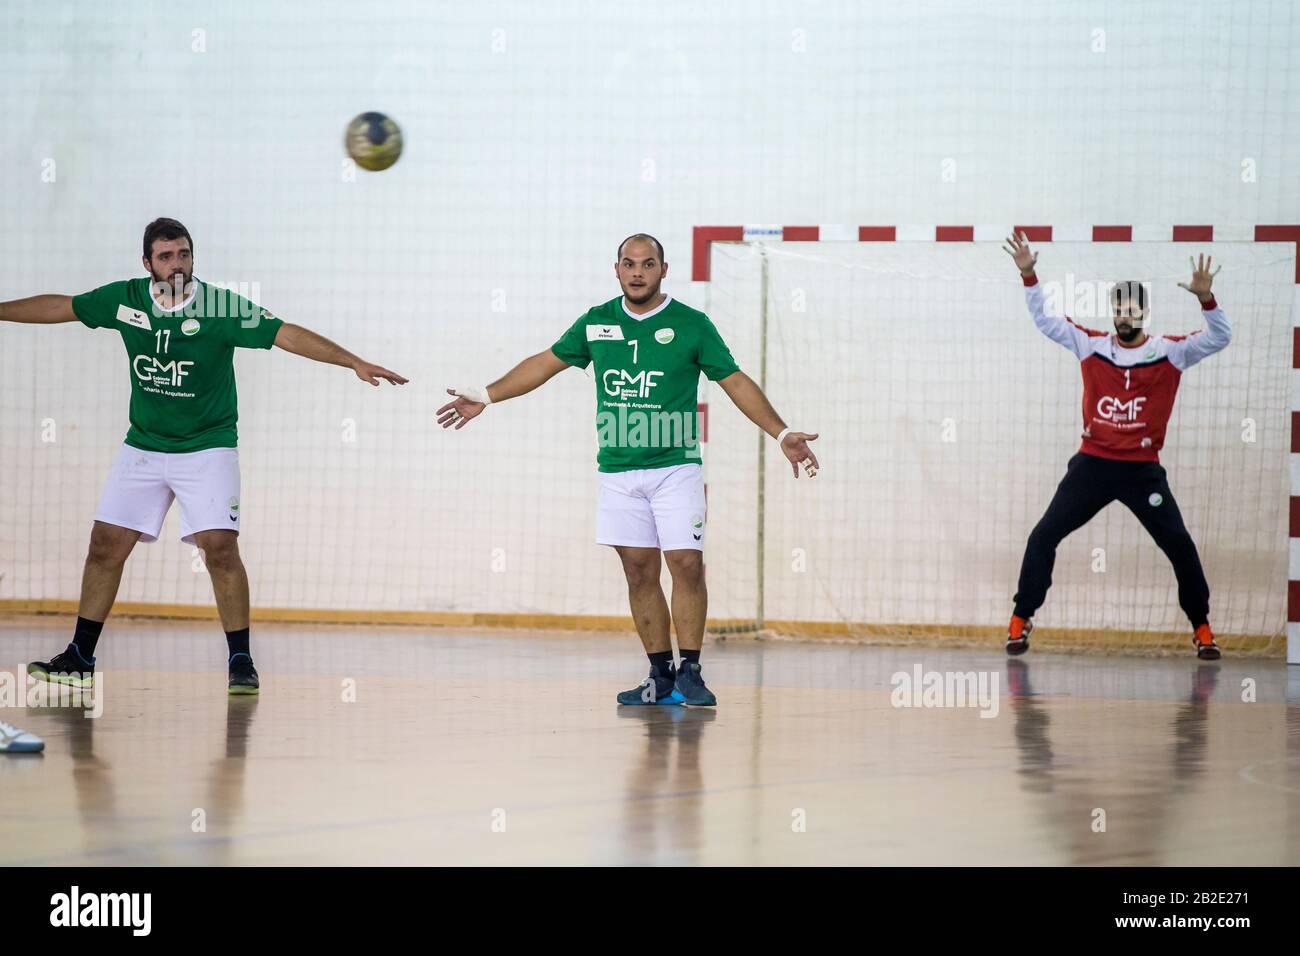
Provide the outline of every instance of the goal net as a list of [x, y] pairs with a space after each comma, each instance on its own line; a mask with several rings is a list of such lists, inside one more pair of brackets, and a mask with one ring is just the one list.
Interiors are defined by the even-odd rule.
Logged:
[[[759, 377], [777, 409], [794, 427], [821, 434], [815, 445], [824, 469], [814, 481], [794, 477], [773, 444], [764, 448], [730, 403], [714, 402], [708, 448], [711, 613], [786, 632], [913, 637], [921, 634], [985, 636], [1008, 621], [1025, 542], [1080, 443], [1082, 387], [1077, 358], [1039, 333], [1030, 319], [1017, 273], [997, 242], [784, 241], [712, 242], [706, 308], [727, 337], [742, 367]], [[1038, 273], [1049, 303], [1087, 327], [1111, 328], [1107, 293], [1114, 281], [1139, 279], [1149, 287], [1152, 334], [1185, 334], [1204, 327], [1198, 302], [1175, 284], [1189, 279], [1189, 252], [1206, 252], [1223, 266], [1214, 290], [1234, 330], [1231, 345], [1184, 375], [1161, 460], [1211, 582], [1211, 620], [1226, 647], [1270, 648], [1284, 639], [1287, 615], [1290, 416], [1295, 248], [1290, 242], [1040, 242]], [[1133, 515], [1116, 502], [1061, 544], [1048, 600], [1035, 618], [1043, 636], [1062, 642], [1159, 645], [1188, 639], [1172, 569]]]

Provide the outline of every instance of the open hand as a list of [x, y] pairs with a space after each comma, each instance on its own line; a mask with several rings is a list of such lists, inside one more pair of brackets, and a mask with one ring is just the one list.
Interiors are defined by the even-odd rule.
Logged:
[[1022, 275], [1027, 276], [1034, 272], [1038, 254], [1031, 251], [1026, 237], [1023, 232], [1018, 233], [1014, 233], [1005, 240], [1007, 244], [1002, 247], [1012, 258]]
[[460, 429], [472, 419], [480, 414], [487, 406], [483, 403], [474, 401], [459, 394], [456, 389], [448, 388], [447, 393], [456, 397], [452, 401], [437, 409], [438, 424], [445, 429], [454, 425], [455, 429]]
[[377, 387], [379, 383], [378, 379], [383, 379], [395, 385], [406, 384], [409, 380], [394, 372], [380, 366], [365, 362], [360, 362], [353, 367], [358, 378], [367, 383]]
[[1211, 290], [1212, 280], [1221, 268], [1210, 271], [1212, 256], [1208, 258], [1202, 253], [1197, 260], [1189, 257], [1193, 272], [1191, 284], [1178, 283], [1178, 286], [1194, 294], [1203, 302], [1210, 301], [1213, 297]]
[[819, 468], [819, 464], [808, 443], [818, 438], [818, 434], [813, 434], [791, 431], [785, 435], [781, 445], [781, 450], [791, 464], [794, 476], [797, 480], [801, 463], [809, 477], [815, 477]]

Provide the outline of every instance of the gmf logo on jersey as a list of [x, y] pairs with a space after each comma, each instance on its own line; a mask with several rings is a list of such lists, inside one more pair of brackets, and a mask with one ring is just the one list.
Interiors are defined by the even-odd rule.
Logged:
[[1103, 396], [1097, 403], [1097, 413], [1103, 420], [1114, 421], [1136, 421], [1142, 406], [1146, 400], [1146, 396], [1136, 396], [1127, 401], [1110, 396]]
[[165, 363], [161, 362], [154, 356], [141, 354], [135, 357], [132, 364], [134, 372], [141, 381], [163, 385], [180, 386], [184, 377], [189, 373], [188, 369], [195, 363], [191, 361], [172, 360]]
[[632, 398], [648, 398], [652, 388], [658, 383], [654, 379], [663, 375], [662, 371], [641, 370], [633, 374], [621, 369], [607, 369], [602, 376], [605, 393], [611, 397]]

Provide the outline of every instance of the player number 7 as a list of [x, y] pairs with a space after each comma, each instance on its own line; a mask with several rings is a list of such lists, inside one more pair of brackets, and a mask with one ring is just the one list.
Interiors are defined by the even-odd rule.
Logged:
[[628, 340], [628, 344], [632, 347], [633, 351], [633, 363], [637, 365], [637, 340]]

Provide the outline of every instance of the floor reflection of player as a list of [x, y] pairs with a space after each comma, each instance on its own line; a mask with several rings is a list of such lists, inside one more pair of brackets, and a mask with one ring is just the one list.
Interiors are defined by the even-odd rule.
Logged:
[[716, 718], [715, 710], [669, 707], [665, 708], [619, 708], [620, 718], [641, 721], [644, 725], [644, 748], [641, 761], [633, 766], [627, 776], [624, 802], [623, 841], [618, 849], [620, 861], [646, 864], [694, 865], [699, 863], [698, 851], [704, 844], [701, 825], [704, 786], [701, 769], [701, 739], [705, 726]]
[[94, 858], [113, 851], [113, 845], [122, 836], [119, 815], [111, 761], [95, 753], [95, 735], [96, 719], [88, 719], [82, 706], [51, 707], [47, 712], [55, 725], [62, 728], [61, 734], [67, 739], [67, 755], [71, 760], [71, 779], [80, 825], [76, 827], [82, 838], [81, 847], [58, 848], [84, 858]]
[[[57, 707], [46, 710], [53, 724], [50, 735], [65, 737], [71, 766], [70, 776], [80, 825], [72, 828], [81, 834], [81, 844], [75, 847], [46, 844], [35, 848], [42, 859], [70, 854], [100, 862], [128, 862], [137, 852], [163, 853], [170, 844], [209, 847], [214, 857], [203, 861], [211, 865], [227, 864], [236, 841], [227, 838], [238, 826], [243, 816], [247, 749], [259, 697], [248, 695], [228, 696], [222, 756], [212, 761], [207, 779], [208, 796], [199, 807], [177, 803], [174, 814], [148, 815], [133, 810], [131, 800], [118, 801], [112, 757], [95, 753], [96, 719], [87, 719], [83, 707]], [[195, 830], [196, 810], [202, 810], [202, 827]]]
[[[1048, 702], [1031, 688], [1029, 665], [1023, 659], [1008, 660], [1006, 676], [1023, 790], [1048, 798], [1043, 805], [1052, 833], [1065, 835], [1065, 859], [1052, 861], [1061, 864], [1164, 865], [1161, 842], [1171, 820], [1177, 819], [1173, 800], [1191, 793], [1204, 768], [1208, 730], [1208, 704], [1218, 679], [1217, 665], [1201, 665], [1193, 672], [1188, 700], [1176, 709], [1170, 730], [1174, 745], [1168, 767], [1158, 763], [1114, 765], [1113, 776], [1098, 780], [1091, 776], [1080, 779], [1074, 771], [1079, 764], [1067, 750], [1059, 753], [1052, 743], [1052, 719]], [[1097, 741], [1096, 728], [1084, 717], [1085, 727], [1073, 728], [1062, 715], [1057, 731], [1058, 741], [1077, 728], [1085, 742]], [[1105, 811], [1106, 831], [1093, 830], [1098, 809]]]
[[1046, 710], [1030, 689], [1029, 668], [1024, 660], [1014, 659], [1007, 662], [1006, 681], [1011, 709], [1014, 716], [1014, 732], [1021, 763], [1019, 771], [1024, 789], [1034, 793], [1051, 793], [1054, 787], [1052, 775], [1054, 759], [1049, 732], [1050, 718]]
[[255, 696], [229, 696], [226, 710], [224, 755], [211, 761], [207, 778], [208, 799], [204, 808], [205, 832], [212, 836], [202, 842], [212, 855], [205, 862], [209, 865], [229, 865], [232, 861], [232, 852], [236, 844], [234, 833], [243, 821], [248, 745], [259, 699]]

